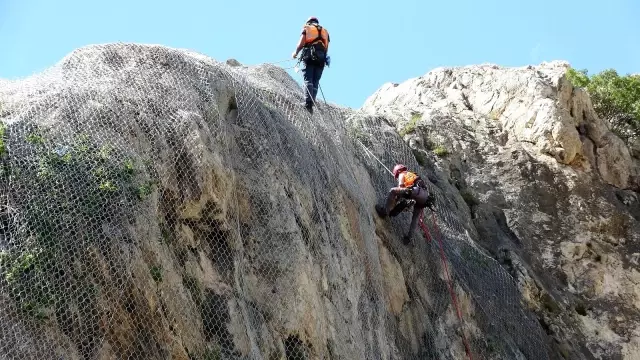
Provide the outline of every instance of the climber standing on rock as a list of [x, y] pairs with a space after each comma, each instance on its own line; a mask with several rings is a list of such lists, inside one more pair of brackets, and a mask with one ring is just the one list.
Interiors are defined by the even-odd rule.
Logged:
[[433, 203], [434, 197], [429, 191], [423, 179], [415, 173], [408, 171], [406, 166], [398, 163], [393, 170], [393, 175], [398, 181], [398, 186], [390, 189], [387, 196], [385, 207], [378, 204], [375, 207], [379, 216], [384, 217], [388, 215], [395, 217], [414, 201], [413, 214], [409, 230], [403, 238], [403, 242], [407, 245], [410, 243], [412, 234], [414, 232], [423, 209], [428, 207], [434, 212]]
[[305, 96], [305, 106], [308, 111], [312, 113], [319, 86], [319, 82], [322, 76], [325, 65], [329, 65], [329, 60], [328, 52], [330, 39], [328, 31], [320, 25], [318, 19], [313, 16], [308, 19], [303, 27], [300, 39], [296, 48], [292, 55], [295, 60], [302, 49], [300, 60], [306, 65], [303, 70], [303, 77], [306, 89]]

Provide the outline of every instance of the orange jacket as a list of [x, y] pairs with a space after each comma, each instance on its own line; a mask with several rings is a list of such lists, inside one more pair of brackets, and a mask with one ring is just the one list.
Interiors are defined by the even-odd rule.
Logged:
[[399, 180], [399, 185], [400, 187], [409, 188], [413, 187], [415, 182], [418, 177], [419, 176], [415, 173], [407, 171], [401, 173], [398, 180]]
[[319, 25], [315, 24], [306, 24], [303, 28], [303, 33], [305, 34], [305, 38], [304, 45], [309, 46], [321, 42], [325, 48], [325, 52], [328, 52], [329, 46], [329, 34], [327, 30], [323, 27]]

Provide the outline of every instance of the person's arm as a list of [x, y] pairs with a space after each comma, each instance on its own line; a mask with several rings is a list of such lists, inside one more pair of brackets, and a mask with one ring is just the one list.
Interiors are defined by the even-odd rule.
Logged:
[[330, 43], [330, 35], [327, 30], [327, 48], [325, 49], [325, 53], [328, 54], [329, 47]]
[[292, 55], [292, 58], [296, 58], [303, 47], [304, 47], [306, 34], [306, 29], [303, 28], [299, 41], [297, 45], [296, 49]]
[[401, 173], [398, 178], [398, 186], [396, 187], [400, 188], [404, 188], [404, 175], [406, 174], [402, 173]]

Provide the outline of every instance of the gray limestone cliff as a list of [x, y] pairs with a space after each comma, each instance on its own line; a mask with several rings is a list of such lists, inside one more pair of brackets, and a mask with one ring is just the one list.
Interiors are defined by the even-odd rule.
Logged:
[[[437, 70], [399, 85], [384, 85], [359, 111], [322, 103], [312, 117], [303, 109], [301, 87], [283, 70], [271, 65], [246, 67], [234, 60], [219, 62], [189, 51], [149, 45], [111, 44], [80, 48], [46, 71], [22, 80], [0, 81], [1, 156], [0, 207], [0, 355], [13, 359], [464, 359], [466, 343], [474, 359], [633, 359], [640, 355], [638, 270], [639, 161], [594, 113], [587, 96], [564, 79], [565, 64], [555, 63], [520, 69], [478, 66]], [[400, 240], [409, 223], [409, 214], [381, 220], [373, 209], [395, 182], [385, 169], [400, 161], [423, 174], [437, 199], [435, 216], [425, 210], [426, 237], [420, 228], [408, 246]]]
[[640, 276], [638, 262], [640, 255], [640, 161], [594, 112], [589, 96], [581, 89], [573, 87], [565, 76], [568, 63], [556, 61], [535, 66], [505, 68], [490, 64], [452, 68], [440, 68], [400, 84], [386, 84], [368, 99], [363, 107], [366, 111], [387, 117], [428, 167], [433, 167], [469, 201], [465, 212], [473, 221], [478, 243], [503, 262], [521, 282], [524, 295], [537, 310], [549, 334], [577, 359], [640, 359]]

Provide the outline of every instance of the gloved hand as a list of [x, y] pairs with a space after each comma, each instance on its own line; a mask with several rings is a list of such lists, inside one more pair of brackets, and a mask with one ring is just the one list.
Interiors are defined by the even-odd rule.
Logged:
[[326, 58], [326, 63], [327, 67], [331, 67], [330, 66], [331, 59], [330, 56], [327, 55]]
[[408, 199], [409, 199], [412, 193], [412, 189], [410, 188], [403, 188], [398, 195], [403, 198]]
[[403, 211], [410, 212], [414, 211], [413, 210], [413, 206], [414, 206], [416, 201], [412, 199], [408, 199], [410, 200], [405, 200], [407, 205], [406, 206]]
[[434, 202], [435, 198], [433, 195], [434, 194], [429, 194], [428, 198], [427, 199], [426, 206], [434, 212], [436, 211], [434, 206]]

